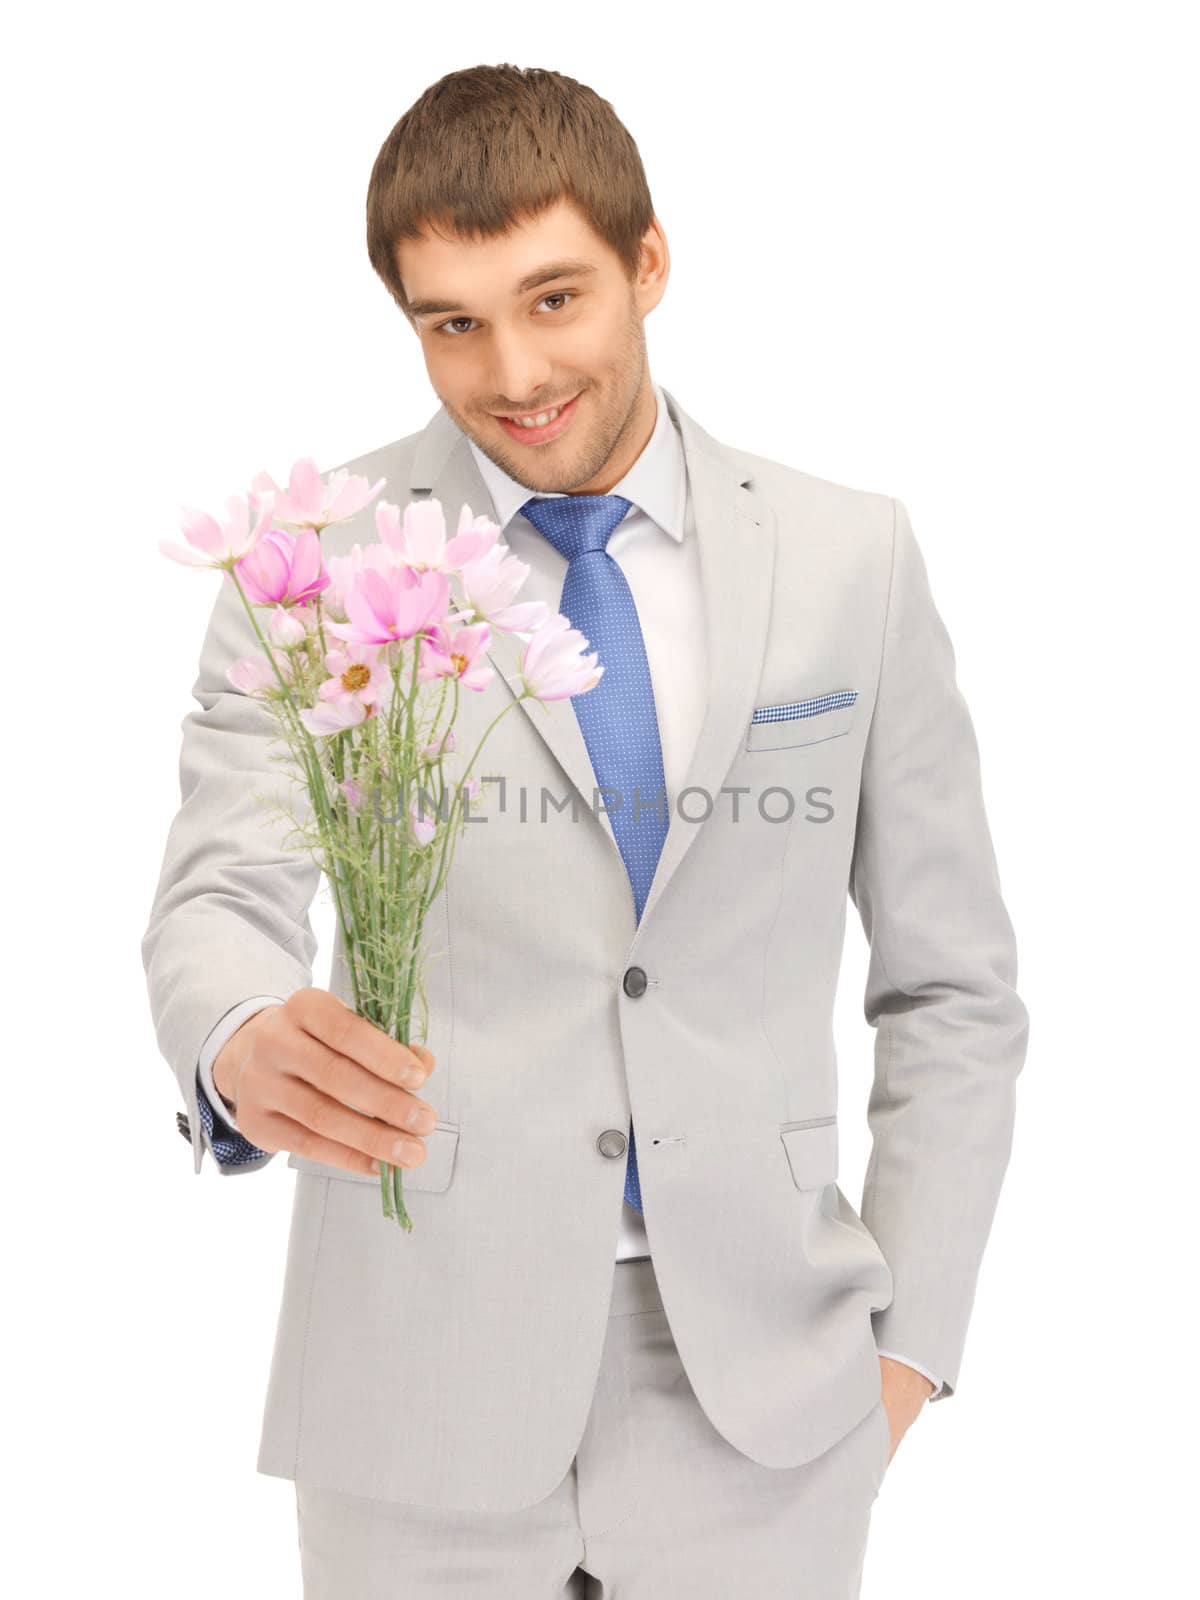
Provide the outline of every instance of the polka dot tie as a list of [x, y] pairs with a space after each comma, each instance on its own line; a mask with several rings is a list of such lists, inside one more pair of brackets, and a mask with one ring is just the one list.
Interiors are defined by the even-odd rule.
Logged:
[[[633, 503], [618, 495], [561, 495], [530, 499], [521, 508], [522, 514], [568, 561], [559, 608], [597, 653], [604, 672], [595, 687], [571, 699], [600, 790], [599, 804], [605, 806], [632, 886], [636, 917], [640, 919], [667, 832], [668, 809], [656, 707], [644, 642], [634, 601], [624, 574], [605, 546]], [[633, 1128], [631, 1123], [624, 1198], [640, 1212], [642, 1205]]]

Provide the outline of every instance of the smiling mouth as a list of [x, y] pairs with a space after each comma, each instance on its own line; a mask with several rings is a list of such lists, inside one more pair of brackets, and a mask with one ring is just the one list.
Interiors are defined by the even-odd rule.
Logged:
[[577, 407], [583, 390], [566, 402], [546, 408], [538, 413], [525, 413], [522, 417], [530, 420], [514, 419], [513, 414], [492, 414], [507, 438], [522, 447], [533, 448], [549, 447], [566, 436], [572, 427]]
[[559, 413], [567, 408], [579, 395], [572, 396], [566, 401], [543, 407], [537, 410], [512, 413], [492, 413], [499, 420], [506, 421], [516, 426], [531, 428], [544, 426], [556, 419]]

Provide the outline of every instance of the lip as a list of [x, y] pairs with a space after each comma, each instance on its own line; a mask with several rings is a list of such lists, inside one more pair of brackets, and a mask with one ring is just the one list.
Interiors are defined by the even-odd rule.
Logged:
[[542, 428], [526, 428], [501, 416], [496, 416], [495, 419], [510, 438], [525, 444], [537, 444], [555, 439], [567, 429], [573, 416], [582, 391], [561, 407], [557, 417]]

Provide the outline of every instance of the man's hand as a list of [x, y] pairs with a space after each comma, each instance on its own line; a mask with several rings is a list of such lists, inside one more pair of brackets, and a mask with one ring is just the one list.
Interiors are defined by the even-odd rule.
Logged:
[[227, 1040], [212, 1065], [213, 1080], [247, 1140], [271, 1153], [286, 1149], [323, 1163], [362, 1173], [378, 1173], [380, 1161], [404, 1167], [420, 1166], [427, 1154], [423, 1139], [437, 1123], [434, 1109], [408, 1091], [424, 1083], [434, 1068], [436, 1058], [424, 1046], [399, 1044], [327, 990], [311, 987], [296, 991], [286, 1001], [257, 1011]]
[[880, 1355], [882, 1395], [889, 1422], [892, 1443], [889, 1455], [889, 1464], [905, 1433], [915, 1420], [935, 1386], [921, 1373], [906, 1364]]

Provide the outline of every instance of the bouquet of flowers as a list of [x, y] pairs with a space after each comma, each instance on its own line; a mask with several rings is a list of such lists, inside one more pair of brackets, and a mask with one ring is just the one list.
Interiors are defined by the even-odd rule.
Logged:
[[[448, 539], [442, 506], [436, 499], [412, 501], [403, 509], [379, 499], [374, 507], [378, 541], [327, 560], [320, 541], [326, 528], [354, 517], [374, 501], [384, 486], [339, 470], [323, 480], [311, 458], [295, 462], [285, 491], [266, 472], [256, 475], [247, 496], [229, 495], [224, 525], [203, 511], [183, 511], [185, 547], [162, 539], [161, 552], [186, 565], [217, 570], [236, 587], [262, 651], [232, 663], [226, 673], [234, 689], [263, 701], [278, 729], [282, 755], [307, 801], [303, 819], [290, 812], [292, 844], [313, 857], [331, 885], [356, 1011], [400, 1043], [413, 1044], [415, 1003], [421, 991], [422, 933], [426, 913], [446, 879], [469, 803], [480, 796], [472, 771], [491, 729], [521, 700], [552, 701], [585, 692], [598, 682], [603, 668], [565, 616], [515, 598], [530, 569], [498, 542], [498, 525], [462, 506], [455, 536]], [[486, 657], [495, 629], [521, 636], [520, 690], [500, 709], [457, 774], [448, 771], [461, 692], [483, 693], [495, 675]], [[403, 1200], [401, 1167], [380, 1162], [383, 1213], [412, 1231]]]

